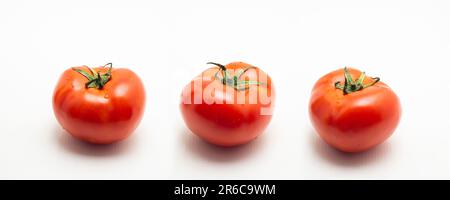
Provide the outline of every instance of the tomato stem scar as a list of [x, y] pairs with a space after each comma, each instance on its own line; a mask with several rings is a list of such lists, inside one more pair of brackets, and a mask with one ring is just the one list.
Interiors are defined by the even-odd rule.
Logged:
[[107, 73], [101, 74], [99, 70], [98, 72], [93, 69], [89, 67], [86, 67], [89, 69], [89, 73], [81, 69], [75, 68], [71, 68], [75, 71], [79, 73], [88, 79], [88, 80], [85, 85], [86, 88], [90, 88], [103, 89], [104, 86], [110, 81], [112, 77], [111, 73], [112, 69], [112, 63], [108, 63], [102, 67], [107, 67], [109, 66]]
[[[223, 85], [229, 86], [239, 91], [244, 91], [250, 88], [250, 85], [266, 85], [266, 83], [255, 81], [250, 81], [240, 80], [241, 76], [250, 69], [255, 69], [255, 67], [251, 66], [244, 68], [239, 69], [232, 77], [229, 72], [225, 66], [224, 65], [213, 62], [209, 62], [206, 64], [210, 64], [215, 65], [220, 69], [216, 72], [215, 76], [216, 80], [220, 81]], [[223, 75], [223, 79], [218, 76], [219, 72], [222, 72]]]
[[379, 82], [381, 80], [378, 77], [372, 78], [374, 81], [368, 84], [363, 84], [364, 80], [365, 80], [366, 76], [365, 72], [362, 72], [359, 78], [355, 81], [353, 79], [347, 67], [345, 67], [344, 70], [344, 74], [345, 80], [344, 85], [341, 85], [341, 82], [339, 81], [335, 83], [335, 88], [338, 89], [343, 90], [344, 95], [363, 90], [364, 89], [372, 86]]

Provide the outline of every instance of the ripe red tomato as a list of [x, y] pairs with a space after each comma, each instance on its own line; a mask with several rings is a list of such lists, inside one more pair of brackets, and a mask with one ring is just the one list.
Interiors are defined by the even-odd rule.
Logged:
[[182, 115], [189, 129], [195, 134], [206, 141], [215, 145], [228, 147], [235, 146], [247, 143], [259, 136], [265, 129], [270, 121], [274, 103], [275, 92], [272, 86], [271, 78], [264, 72], [258, 68], [249, 64], [241, 62], [234, 62], [225, 66], [215, 63], [209, 63], [217, 66], [208, 69], [191, 81], [183, 90], [180, 107]]
[[[395, 130], [399, 122], [401, 114], [401, 107], [399, 99], [392, 89], [385, 84], [381, 82], [379, 78], [366, 78], [365, 73], [362, 73], [358, 70], [345, 68], [329, 73], [318, 80], [313, 89], [310, 101], [309, 110], [311, 121], [317, 132], [325, 142], [339, 150], [346, 152], [359, 152], [367, 150], [385, 141]], [[357, 80], [352, 79], [359, 76]]]
[[140, 79], [135, 73], [128, 69], [120, 68], [112, 68], [112, 64], [110, 63], [104, 66], [92, 69], [86, 66], [76, 67], [67, 70], [62, 74], [54, 91], [53, 100], [53, 107], [56, 118], [62, 127], [73, 136], [84, 141], [97, 144], [107, 144], [116, 142], [126, 138], [133, 132], [138, 125], [144, 113], [145, 101], [145, 94], [144, 87]]

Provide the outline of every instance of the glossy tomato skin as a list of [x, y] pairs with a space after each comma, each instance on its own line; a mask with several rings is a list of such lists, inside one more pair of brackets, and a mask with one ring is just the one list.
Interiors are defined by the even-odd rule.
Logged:
[[[344, 95], [342, 90], [334, 88], [337, 81], [344, 83], [344, 69], [339, 69], [324, 76], [318, 80], [313, 89], [309, 107], [310, 118], [315, 129], [320, 136], [325, 142], [339, 150], [352, 153], [365, 151], [385, 141], [395, 130], [400, 120], [401, 114], [401, 107], [399, 99], [392, 89], [382, 82], [379, 82], [372, 86], [359, 91]], [[350, 74], [355, 78], [360, 77], [361, 71], [354, 69], [349, 69]], [[368, 77], [364, 82], [366, 85], [374, 80]]]
[[[143, 115], [145, 106], [145, 92], [144, 87], [140, 79], [135, 73], [130, 70], [122, 68], [112, 69], [112, 78], [102, 89], [92, 88], [87, 89], [84, 84], [88, 81], [85, 77], [71, 69], [66, 70], [60, 78], [54, 91], [53, 100], [53, 105], [54, 113], [58, 121], [63, 128], [74, 137], [87, 142], [97, 144], [110, 144], [127, 138], [137, 127]], [[106, 68], [95, 68], [93, 69], [105, 72]], [[77, 68], [88, 71], [87, 67], [83, 66]]]
[[[254, 85], [250, 87], [260, 95], [269, 97], [272, 100], [263, 102], [259, 99], [254, 104], [249, 101], [251, 94], [250, 90], [244, 91], [239, 91], [224, 85], [219, 81], [214, 78], [214, 75], [219, 69], [214, 67], [207, 70], [193, 80], [184, 88], [180, 106], [181, 112], [184, 120], [188, 128], [195, 134], [209, 143], [219, 146], [230, 147], [246, 144], [261, 135], [268, 125], [272, 118], [271, 111], [273, 111], [275, 93], [271, 79], [268, 75], [257, 68], [250, 73], [245, 74], [247, 80], [261, 80], [260, 76], [265, 76], [264, 81], [266, 85]], [[251, 65], [241, 62], [234, 62], [225, 66], [229, 70], [236, 70], [251, 66]], [[208, 92], [208, 88], [224, 88], [215, 90], [211, 97], [197, 96], [195, 95]], [[207, 103], [210, 102], [225, 102], [234, 98], [234, 103]], [[270, 110], [270, 113], [261, 114], [262, 110]], [[199, 103], [194, 103], [196, 97]], [[194, 87], [197, 83], [200, 87]], [[238, 102], [246, 102], [244, 103], [236, 103]]]

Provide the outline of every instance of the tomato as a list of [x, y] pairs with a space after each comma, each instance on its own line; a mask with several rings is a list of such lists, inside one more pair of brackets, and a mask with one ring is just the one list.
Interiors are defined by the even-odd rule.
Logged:
[[92, 69], [86, 66], [76, 67], [66, 70], [60, 78], [54, 91], [53, 100], [53, 105], [54, 113], [58, 121], [63, 128], [74, 137], [87, 142], [97, 144], [107, 144], [116, 142], [127, 138], [136, 128], [140, 122], [144, 112], [145, 102], [145, 92], [144, 87], [140, 79], [135, 73], [128, 69], [122, 68], [112, 68], [112, 64], [110, 63], [104, 66]]
[[[399, 99], [392, 89], [390, 88], [378, 78], [369, 78], [358, 70], [345, 68], [331, 72], [318, 80], [313, 89], [309, 107], [309, 112], [312, 123], [316, 131], [325, 142], [339, 150], [346, 152], [361, 152], [369, 149], [385, 141], [395, 130], [400, 120], [401, 114], [401, 107]], [[355, 80], [354, 77], [360, 77]]]
[[261, 135], [271, 120], [274, 103], [275, 93], [271, 79], [267, 74], [258, 68], [249, 64], [241, 62], [234, 62], [225, 66], [217, 63], [208, 63], [216, 66], [206, 70], [194, 79], [183, 89], [180, 107], [183, 118], [188, 128], [195, 134], [209, 143], [221, 146], [228, 147], [246, 144]]

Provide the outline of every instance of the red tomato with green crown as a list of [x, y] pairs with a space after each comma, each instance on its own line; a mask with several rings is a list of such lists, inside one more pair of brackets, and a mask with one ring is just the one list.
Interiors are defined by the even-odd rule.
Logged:
[[257, 67], [243, 62], [235, 62], [224, 65], [213, 63], [208, 63], [216, 66], [206, 70], [201, 74], [195, 78], [183, 89], [180, 107], [183, 118], [188, 128], [195, 134], [204, 140], [212, 144], [220, 146], [229, 147], [236, 146], [248, 143], [262, 134], [271, 120], [274, 103], [275, 93], [271, 79], [267, 74]]
[[65, 71], [61, 76], [54, 91], [53, 98], [53, 105], [54, 113], [58, 121], [63, 128], [74, 137], [87, 142], [97, 144], [108, 144], [120, 141], [126, 138], [136, 129], [142, 118], [145, 106], [145, 92], [143, 84], [137, 74], [130, 70], [125, 68], [113, 68], [111, 62], [107, 65], [95, 68], [91, 68], [86, 66], [74, 67]]
[[309, 110], [310, 118], [315, 129], [322, 139], [331, 146], [339, 150], [346, 152], [361, 152], [372, 148], [388, 139], [395, 130], [399, 123], [401, 115], [401, 107], [399, 99], [392, 89], [378, 78], [370, 78], [360, 71], [356, 69], [344, 68], [332, 72], [319, 79], [312, 90], [312, 95], [310, 99]]

